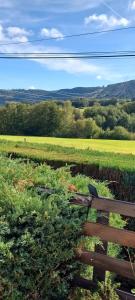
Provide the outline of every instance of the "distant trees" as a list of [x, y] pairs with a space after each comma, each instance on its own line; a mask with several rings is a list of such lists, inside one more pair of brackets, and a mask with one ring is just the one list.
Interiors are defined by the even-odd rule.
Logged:
[[114, 127], [113, 131], [111, 133], [111, 138], [119, 140], [127, 140], [131, 139], [131, 137], [128, 131], [128, 130], [121, 126], [118, 126]]
[[92, 118], [96, 121], [97, 125], [101, 127], [104, 130], [113, 130], [115, 127], [120, 126], [124, 127], [126, 129], [130, 132], [135, 132], [135, 104], [131, 102], [125, 102], [121, 103], [116, 103], [115, 105], [101, 106], [99, 103], [91, 107], [84, 109], [84, 117], [87, 118]]
[[62, 118], [61, 112], [58, 106], [53, 102], [44, 102], [34, 105], [32, 105], [30, 111], [29, 109], [29, 114], [27, 118], [27, 134], [31, 135], [44, 136], [55, 136], [58, 130], [60, 130], [61, 126], [61, 122]]
[[86, 119], [78, 120], [74, 123], [74, 128], [73, 132], [75, 137], [82, 138], [94, 138], [99, 137], [100, 133], [101, 133], [101, 129], [97, 126], [96, 122], [91, 117], [90, 119]]
[[98, 138], [121, 139], [135, 139], [135, 104], [131, 102], [126, 101], [112, 105], [103, 106], [99, 103], [94, 102], [93, 106], [84, 108], [75, 108], [70, 101], [67, 101], [62, 103], [58, 103], [54, 101], [48, 101], [35, 104], [20, 104], [15, 103], [9, 104], [0, 108], [0, 134], [22, 135], [43, 136], [73, 137], [82, 138]]
[[29, 106], [24, 104], [20, 104], [12, 103], [13, 104], [8, 104], [4, 107], [1, 107], [0, 110], [0, 133], [3, 134], [11, 134], [20, 135], [25, 133], [27, 125], [26, 126], [27, 121], [27, 117], [29, 112]]
[[59, 136], [72, 137], [72, 133], [74, 120], [74, 109], [71, 102], [69, 101], [65, 101], [67, 102], [64, 102], [60, 109], [61, 111], [61, 125], [60, 130], [57, 131], [57, 136]]
[[108, 130], [103, 132], [103, 136], [101, 136], [107, 139], [120, 140], [130, 140], [135, 139], [135, 136], [129, 132], [128, 131], [128, 130], [121, 126], [117, 126], [112, 130]]

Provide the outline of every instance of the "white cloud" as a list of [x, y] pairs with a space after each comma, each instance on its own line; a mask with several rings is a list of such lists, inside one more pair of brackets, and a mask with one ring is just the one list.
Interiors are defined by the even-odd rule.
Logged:
[[35, 86], [31, 85], [33, 86], [29, 86], [27, 90], [35, 90], [36, 89]]
[[[33, 61], [37, 62], [47, 67], [48, 69], [53, 70], [60, 71], [64, 71], [71, 74], [71, 73], [78, 74], [84, 73], [89, 74], [93, 74], [97, 75], [101, 72], [101, 68], [93, 63], [90, 63], [82, 60], [69, 58], [70, 59], [65, 59], [61, 60], [57, 59], [54, 60], [50, 59], [44, 59], [40, 60], [36, 59], [37, 60], [33, 59]], [[59, 52], [63, 52], [66, 50], [56, 47], [47, 47], [43, 45], [39, 44], [34, 44], [28, 43], [30, 44], [25, 44], [25, 48], [23, 44], [16, 44], [18, 45], [12, 44], [4, 45], [0, 47], [0, 52], [6, 52], [4, 53], [14, 52], [18, 53], [20, 52], [29, 53], [42, 52], [46, 53], [48, 52], [52, 53], [55, 52], [55, 53]], [[23, 34], [26, 33], [27, 35], [27, 31], [24, 29], [12, 27], [12, 31], [10, 28], [10, 32], [14, 33], [12, 37], [9, 36], [9, 28], [10, 27], [6, 28], [1, 25], [0, 26], [0, 38], [7, 43], [13, 42], [20, 41], [24, 39], [28, 40], [28, 36]], [[56, 31], [55, 33], [55, 38], [56, 36]], [[60, 39], [60, 34], [59, 37]]]
[[62, 39], [64, 37], [62, 33], [56, 28], [50, 28], [52, 29], [44, 28], [41, 30], [41, 36], [51, 38], [55, 38]]
[[25, 30], [24, 28], [16, 27], [8, 27], [7, 30], [9, 36], [11, 37], [22, 36], [26, 36], [30, 35], [30, 32]]
[[14, 37], [14, 42], [19, 42], [24, 43], [28, 42], [28, 38], [25, 36], [18, 36]]
[[[76, 59], [68, 58], [70, 59], [45, 59], [39, 60], [34, 58], [30, 60], [32, 61], [46, 67], [47, 69], [57, 71], [62, 71], [71, 74], [81, 75], [82, 74], [87, 74], [87, 76], [93, 76], [98, 79], [102, 78], [111, 82], [115, 78], [119, 79], [120, 75], [113, 72], [110, 68], [106, 68], [106, 67], [91, 61]], [[71, 51], [68, 49], [64, 49], [57, 47], [48, 47], [44, 45], [40, 44], [34, 44], [30, 43], [26, 44], [10, 44], [8, 43], [13, 42], [22, 38], [28, 39], [30, 37], [26, 36], [20, 35], [11, 38], [8, 34], [7, 28], [3, 27], [5, 26], [0, 25], [0, 37], [2, 41], [6, 41], [4, 45], [0, 47], [0, 53], [4, 52], [5, 53], [9, 53], [13, 52], [20, 53], [38, 53], [42, 52], [47, 53]], [[32, 89], [35, 86], [31, 86]], [[8, 45], [5, 44], [7, 43]]]
[[[41, 10], [44, 6], [44, 9], [47, 11], [51, 11], [60, 13], [62, 12], [79, 11], [85, 10], [98, 6], [101, 2], [102, 4], [102, 0], [63, 0], [27, 0], [27, 4], [28, 6], [31, 5], [34, 7], [40, 8]], [[11, 1], [13, 0], [9, 0]]]
[[102, 0], [58, 0], [27, 0], [27, 4], [25, 7], [24, 0], [0, 0], [0, 7], [6, 8], [11, 7], [13, 7], [20, 10], [34, 10], [34, 9], [39, 11], [40, 10], [42, 11], [43, 9], [47, 11], [56, 12], [58, 13], [61, 12], [80, 11], [90, 9], [97, 6], [101, 3], [102, 3]]
[[[59, 12], [79, 11], [86, 10], [90, 9], [97, 6], [101, 3], [102, 3], [102, 0], [69, 0], [65, 1], [61, 0], [48, 0], [47, 3], [47, 9], [52, 11]], [[39, 1], [43, 3], [44, 3], [44, 0], [37, 0], [37, 2]]]
[[87, 25], [91, 23], [97, 23], [100, 27], [107, 28], [105, 27], [109, 28], [113, 28], [118, 26], [122, 26], [125, 27], [129, 25], [130, 23], [131, 22], [127, 19], [123, 17], [121, 18], [120, 18], [113, 16], [109, 16], [105, 14], [99, 14], [101, 15], [94, 14], [92, 15], [91, 15], [85, 18], [85, 24]]
[[4, 30], [3, 32], [3, 27], [4, 26], [0, 25], [0, 41], [4, 41], [5, 39]]
[[3, 43], [8, 42], [6, 43], [15, 42], [27, 42], [28, 40], [28, 35], [32, 34], [31, 33], [22, 28], [16, 27], [6, 27], [8, 28], [3, 27], [0, 23], [0, 42]]
[[131, 10], [135, 10], [135, 0], [134, 0], [130, 2], [129, 7]]
[[97, 75], [96, 79], [97, 78], [99, 80], [103, 79], [102, 78], [102, 76], [101, 75]]
[[[5, 25], [6, 21], [9, 25], [10, 20], [13, 23], [15, 19], [16, 24], [32, 24], [38, 22], [43, 22], [43, 19], [48, 19], [52, 18], [52, 14], [58, 14], [83, 11], [96, 7], [98, 7], [102, 2], [102, 0], [26, 0], [0, 0], [0, 18], [3, 22]], [[111, 0], [106, 0], [107, 3]]]
[[59, 71], [66, 71], [67, 73], [74, 74], [82, 74], [80, 73], [89, 74], [96, 74], [100, 71], [100, 67], [97, 66], [91, 63], [85, 62], [81, 60], [77, 59], [75, 59], [69, 58], [71, 59], [67, 59], [59, 60], [60, 59], [54, 60], [45, 60], [39, 61], [41, 64], [45, 64], [49, 69]]

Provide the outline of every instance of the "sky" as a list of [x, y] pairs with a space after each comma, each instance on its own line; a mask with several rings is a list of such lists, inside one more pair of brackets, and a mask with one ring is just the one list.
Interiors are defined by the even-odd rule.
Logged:
[[[135, 50], [134, 42], [135, 40], [135, 29], [125, 30], [71, 38], [64, 38], [65, 35], [69, 35], [97, 31], [101, 31], [132, 26], [135, 26], [135, 0], [53, 0], [0, 0], [0, 53], [17, 52], [15, 53], [24, 52], [65, 52], [108, 51], [122, 51]], [[4, 60], [0, 59], [0, 89], [36, 89], [55, 90], [63, 88], [70, 88], [80, 86], [101, 86], [124, 81], [135, 79], [135, 59], [128, 59], [88, 60], [74, 59], [70, 58], [66, 60], [33, 60]], [[36, 39], [43, 40], [34, 43], [28, 42]], [[50, 38], [56, 38], [51, 40], [46, 40]]]

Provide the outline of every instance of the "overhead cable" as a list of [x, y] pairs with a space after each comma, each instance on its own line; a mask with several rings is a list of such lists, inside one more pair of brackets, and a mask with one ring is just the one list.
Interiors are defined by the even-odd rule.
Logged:
[[127, 26], [129, 27], [118, 28], [106, 30], [97, 31], [82, 33], [75, 34], [69, 35], [63, 35], [63, 37], [62, 38], [54, 37], [49, 38], [35, 39], [22, 42], [4, 42], [4, 41], [0, 43], [0, 46], [13, 45], [25, 44], [41, 42], [55, 40], [59, 41], [65, 39], [77, 37], [82, 37], [94, 35], [106, 33], [116, 32], [120, 31], [133, 30], [135, 29], [135, 26]]

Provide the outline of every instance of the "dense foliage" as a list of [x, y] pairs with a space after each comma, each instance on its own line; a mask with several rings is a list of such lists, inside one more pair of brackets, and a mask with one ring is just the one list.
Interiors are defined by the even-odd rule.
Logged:
[[28, 135], [37, 136], [49, 136], [66, 137], [89, 138], [99, 138], [116, 139], [129, 140], [135, 138], [135, 101], [112, 103], [106, 106], [97, 102], [93, 102], [93, 106], [84, 108], [75, 108], [70, 101], [59, 103], [53, 101], [43, 102], [31, 105], [27, 104], [8, 104], [0, 108], [0, 134]]
[[[89, 181], [96, 186], [100, 194], [104, 196], [111, 196], [107, 188], [104, 183], [100, 183], [83, 176], [78, 176], [73, 179], [67, 170], [61, 169], [54, 171], [49, 167], [45, 165], [38, 166], [33, 164], [25, 164], [19, 160], [15, 161], [0, 156], [0, 167], [1, 171], [0, 178], [0, 298], [6, 300], [10, 299], [15, 300], [35, 299], [48, 300], [58, 299], [65, 300], [69, 294], [70, 281], [74, 275], [81, 268], [74, 259], [74, 250], [79, 241], [78, 233], [80, 233], [80, 225], [86, 218], [86, 209], [76, 207], [69, 205], [69, 199], [72, 195], [71, 190], [71, 183], [75, 186], [78, 191], [86, 192]], [[40, 185], [44, 185], [54, 189], [57, 192], [47, 198], [46, 194], [39, 195], [37, 187]], [[110, 221], [112, 226], [122, 227], [123, 223], [120, 217], [112, 216]], [[110, 254], [114, 256], [118, 253], [118, 249], [110, 247]], [[93, 220], [96, 218], [95, 212], [91, 212], [89, 218]], [[93, 242], [90, 238], [89, 246], [93, 247]]]
[[[1, 256], [0, 263], [0, 287], [1, 299], [64, 299], [68, 292], [68, 287], [69, 281], [72, 277], [76, 263], [73, 262], [74, 248], [77, 243], [78, 234], [78, 230], [82, 221], [79, 215], [79, 211], [70, 207], [68, 201], [69, 195], [67, 192], [67, 182], [63, 172], [55, 173], [45, 166], [38, 167], [36, 170], [29, 165], [25, 166], [14, 162], [1, 159], [0, 163], [1, 169], [0, 192], [0, 203], [1, 211], [0, 234], [1, 238], [0, 243]], [[41, 198], [33, 189], [28, 189], [38, 183], [47, 183], [47, 185], [56, 188], [57, 193], [47, 198], [45, 196]], [[65, 184], [61, 182], [65, 180]]]

